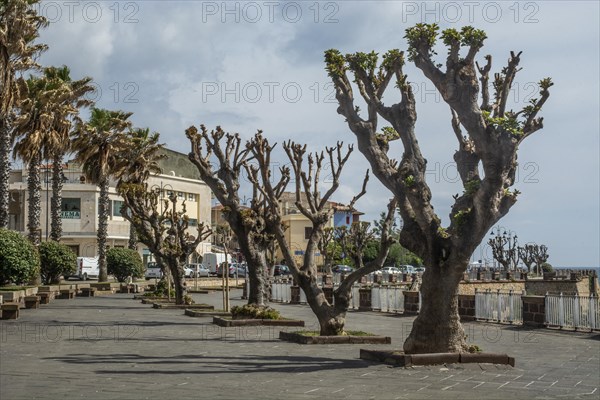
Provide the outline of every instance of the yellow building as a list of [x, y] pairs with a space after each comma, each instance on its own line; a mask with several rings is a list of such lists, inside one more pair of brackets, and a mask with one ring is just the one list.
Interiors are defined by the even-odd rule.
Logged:
[[[286, 227], [285, 237], [298, 263], [302, 263], [304, 254], [312, 229], [312, 222], [299, 211], [295, 203], [296, 197], [295, 193], [285, 192], [280, 199], [280, 207], [282, 214], [282, 220]], [[350, 227], [352, 223], [358, 222], [362, 213], [358, 211], [340, 203], [328, 201], [326, 207], [333, 209], [332, 216], [326, 227], [336, 228], [342, 226]], [[324, 263], [322, 257], [318, 251], [315, 257], [318, 265]], [[283, 256], [279, 249], [277, 256], [277, 260], [282, 260]], [[305, 202], [305, 198], [300, 198], [307, 208], [308, 206]]]
[[[96, 235], [98, 224], [98, 202], [100, 191], [96, 185], [87, 182], [79, 166], [73, 163], [67, 163], [64, 169], [64, 181], [61, 211], [63, 234], [61, 242], [70, 247], [79, 256], [92, 257], [97, 255]], [[154, 190], [161, 190], [166, 199], [171, 193], [177, 194], [179, 207], [185, 199], [186, 213], [190, 219], [190, 229], [194, 229], [200, 222], [211, 226], [211, 192], [207, 185], [199, 178], [197, 170], [184, 154], [166, 149], [162, 151], [168, 156], [160, 162], [163, 173], [149, 178], [148, 187]], [[11, 171], [10, 184], [9, 229], [25, 233], [28, 221], [27, 210], [28, 206], [27, 191], [27, 169]], [[116, 182], [111, 179], [109, 191], [110, 203], [107, 243], [109, 247], [126, 247], [129, 237], [129, 223], [120, 215], [120, 208], [123, 202], [115, 188]], [[51, 174], [51, 166], [42, 169], [41, 216], [41, 228], [40, 233], [42, 241], [49, 239], [51, 227], [50, 204], [52, 195]], [[201, 255], [211, 251], [210, 241], [199, 244], [196, 252]], [[151, 257], [149, 251], [140, 243], [137, 248], [147, 262]]]

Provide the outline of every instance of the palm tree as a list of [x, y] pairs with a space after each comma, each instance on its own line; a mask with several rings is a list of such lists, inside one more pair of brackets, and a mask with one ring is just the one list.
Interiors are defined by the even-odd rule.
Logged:
[[28, 165], [28, 178], [27, 182], [28, 188], [28, 238], [37, 247], [40, 242], [40, 206], [41, 191], [40, 170], [49, 139], [49, 132], [54, 120], [53, 112], [58, 100], [62, 95], [62, 88], [43, 77], [30, 77], [26, 82], [27, 97], [21, 103], [18, 116], [14, 121], [13, 137], [16, 142], [14, 149], [14, 158], [19, 157]]
[[[149, 128], [135, 128], [128, 133], [128, 137], [131, 141], [129, 149], [123, 153], [118, 166], [114, 169], [114, 176], [118, 179], [117, 190], [128, 184], [141, 184], [145, 182], [151, 174], [160, 174], [162, 171], [158, 163], [159, 160], [165, 158], [166, 154], [160, 154], [160, 150], [165, 146], [158, 143], [159, 137], [159, 133], [155, 132], [151, 134]], [[137, 235], [134, 225], [130, 223], [130, 231], [128, 247], [135, 250], [137, 243]], [[123, 212], [128, 212], [124, 209]]]
[[40, 0], [3, 0], [0, 4], [0, 228], [8, 227], [9, 182], [10, 172], [10, 155], [12, 148], [11, 124], [14, 117], [14, 108], [19, 105], [21, 96], [24, 89], [24, 80], [19, 75], [38, 66], [34, 59], [40, 53], [46, 50], [47, 46], [42, 44], [33, 44], [39, 35], [38, 30], [48, 25], [46, 18], [36, 13], [35, 6]]
[[93, 102], [85, 98], [85, 94], [95, 89], [89, 85], [93, 78], [88, 77], [75, 81], [71, 80], [70, 71], [66, 65], [61, 67], [49, 67], [44, 70], [45, 77], [50, 81], [63, 87], [63, 95], [61, 103], [56, 105], [54, 116], [54, 122], [50, 131], [47, 146], [47, 153], [52, 161], [52, 190], [51, 213], [51, 229], [50, 236], [53, 241], [60, 241], [62, 234], [62, 224], [61, 213], [63, 178], [63, 157], [70, 149], [71, 143], [69, 135], [74, 123], [79, 122], [79, 108], [91, 106]]
[[124, 132], [130, 128], [131, 122], [127, 120], [133, 113], [92, 108], [89, 122], [78, 124], [73, 134], [72, 146], [76, 153], [75, 161], [81, 165], [83, 172], [87, 179], [96, 184], [100, 189], [97, 236], [99, 264], [99, 282], [107, 281], [106, 249], [108, 218], [109, 214], [109, 179], [114, 169], [118, 164], [118, 153], [126, 150], [128, 145]]

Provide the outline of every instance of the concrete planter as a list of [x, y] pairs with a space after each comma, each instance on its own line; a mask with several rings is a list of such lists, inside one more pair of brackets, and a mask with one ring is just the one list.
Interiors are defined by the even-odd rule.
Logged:
[[186, 309], [185, 308], [184, 315], [192, 317], [201, 317], [222, 316], [227, 316], [231, 317], [231, 313], [230, 312], [210, 310], [202, 310]]
[[365, 349], [360, 349], [360, 358], [363, 359], [398, 366], [409, 367], [417, 365], [436, 365], [447, 364], [470, 363], [485, 363], [515, 366], [515, 359], [505, 354], [489, 353], [437, 353], [415, 354], [406, 354], [401, 350], [381, 351]]
[[24, 296], [25, 298], [25, 291], [23, 290], [18, 290], [16, 291], [0, 291], [0, 295], [4, 296], [3, 297], [3, 301], [6, 302], [20, 302], [20, 301]]
[[302, 344], [391, 344], [391, 338], [383, 336], [354, 336], [350, 335], [344, 336], [308, 336], [292, 332], [288, 332], [280, 331], [279, 339], [284, 341]]
[[213, 323], [219, 326], [224, 327], [251, 326], [305, 326], [305, 322], [301, 320], [289, 320], [283, 319], [279, 320], [265, 319], [232, 319], [215, 316], [213, 318]]
[[214, 310], [214, 306], [206, 304], [196, 304], [186, 305], [184, 304], [180, 305], [172, 303], [168, 303], [156, 302], [154, 303], [153, 304], [153, 308], [158, 309], [187, 309], [210, 310]]

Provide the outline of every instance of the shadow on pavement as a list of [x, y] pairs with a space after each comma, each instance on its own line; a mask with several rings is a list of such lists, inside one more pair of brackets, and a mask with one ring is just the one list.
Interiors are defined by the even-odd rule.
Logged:
[[[371, 363], [357, 359], [353, 360], [306, 356], [267, 356], [259, 355], [237, 356], [224, 356], [218, 357], [198, 355], [156, 356], [146, 356], [138, 354], [109, 354], [101, 355], [79, 354], [73, 354], [62, 357], [49, 357], [44, 359], [59, 361], [70, 364], [94, 364], [119, 366], [120, 365], [128, 365], [127, 369], [96, 370], [97, 374], [166, 374], [170, 375], [177, 374], [193, 374], [202, 375], [220, 373], [239, 373], [290, 372], [295, 373], [331, 370], [367, 368]], [[155, 369], [155, 365], [168, 365], [168, 369]], [[153, 369], [132, 369], [133, 366], [142, 367], [147, 366]], [[176, 369], [176, 365], [186, 368]]]

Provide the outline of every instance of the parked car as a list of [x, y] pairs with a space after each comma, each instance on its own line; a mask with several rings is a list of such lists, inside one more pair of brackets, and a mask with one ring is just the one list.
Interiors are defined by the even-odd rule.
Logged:
[[146, 280], [155, 279], [162, 279], [163, 274], [162, 272], [162, 268], [155, 262], [148, 262], [147, 267], [145, 274], [145, 278]]
[[289, 275], [292, 273], [291, 272], [288, 266], [284, 265], [274, 265], [273, 268], [274, 270], [273, 275], [276, 276], [285, 275]]
[[426, 268], [424, 267], [419, 267], [415, 268], [416, 272], [421, 273], [421, 274], [424, 273]]
[[[247, 270], [245, 266], [241, 264], [233, 263], [234, 264], [229, 264], [229, 276], [232, 277], [246, 277], [247, 275]], [[217, 269], [217, 273], [216, 273], [218, 277], [222, 277], [223, 275], [223, 269], [224, 263], [222, 263]]]
[[413, 274], [417, 272], [415, 267], [411, 265], [402, 265], [401, 264], [400, 269], [402, 273]]
[[353, 268], [349, 266], [345, 265], [336, 265], [332, 268], [332, 272], [335, 273], [351, 273], [353, 270]]
[[185, 268], [184, 269], [186, 278], [195, 278], [196, 276], [196, 271], [197, 269], [198, 277], [208, 277], [209, 275], [209, 269], [204, 264], [198, 263], [193, 263], [191, 264], [187, 264]]
[[391, 266], [386, 266], [388, 267], [385, 267], [380, 270], [382, 274], [393, 275], [398, 275], [402, 273], [402, 272], [399, 268]]

